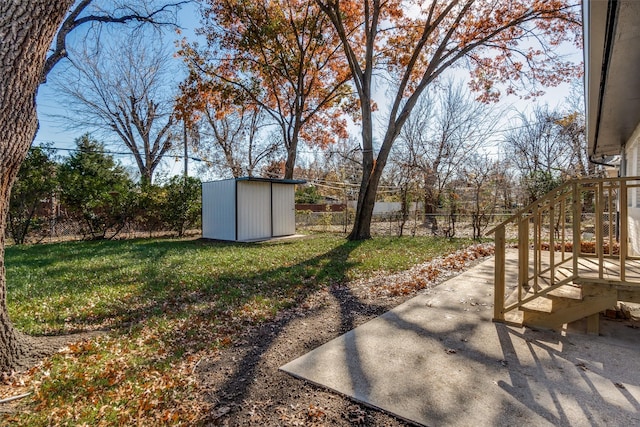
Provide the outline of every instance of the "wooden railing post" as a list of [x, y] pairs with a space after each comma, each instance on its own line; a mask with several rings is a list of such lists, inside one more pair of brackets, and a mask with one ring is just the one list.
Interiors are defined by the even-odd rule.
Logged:
[[612, 182], [608, 184], [607, 202], [608, 200], [607, 211], [608, 236], [609, 246], [609, 256], [614, 257], [614, 238], [615, 234], [614, 232], [616, 225], [614, 211], [615, 213], [614, 196], [614, 190], [617, 186], [619, 189], [619, 182], [617, 183]]
[[495, 232], [495, 269], [494, 308], [494, 321], [504, 321], [505, 288], [505, 264], [506, 260], [505, 247], [505, 226], [499, 226]]
[[604, 235], [603, 231], [604, 211], [604, 199], [603, 182], [598, 182], [596, 188], [593, 190], [596, 192], [595, 227], [595, 235], [596, 243], [595, 248], [598, 261], [598, 275], [599, 279], [603, 279], [604, 275]]
[[620, 213], [619, 230], [619, 253], [620, 275], [620, 281], [626, 281], [626, 268], [625, 264], [628, 253], [628, 194], [627, 181], [623, 179], [620, 182], [620, 193], [619, 202], [620, 204], [619, 209]]
[[518, 259], [518, 303], [523, 299], [523, 287], [528, 286], [530, 278], [529, 275], [529, 218], [526, 217], [518, 221], [518, 250], [519, 254]]
[[575, 181], [572, 185], [572, 203], [573, 227], [572, 231], [573, 247], [573, 277], [577, 279], [578, 273], [578, 262], [581, 251], [581, 206], [579, 186], [579, 182]]
[[549, 265], [550, 269], [549, 273], [550, 275], [549, 280], [552, 287], [555, 283], [555, 207], [554, 205], [555, 201], [551, 200], [549, 208], [549, 229], [550, 233], [549, 238]]
[[541, 215], [538, 206], [536, 206], [532, 213], [533, 223], [533, 275], [532, 273], [533, 279], [532, 287], [535, 294], [538, 290], [538, 275], [540, 270], [541, 262], [541, 232], [540, 219]]

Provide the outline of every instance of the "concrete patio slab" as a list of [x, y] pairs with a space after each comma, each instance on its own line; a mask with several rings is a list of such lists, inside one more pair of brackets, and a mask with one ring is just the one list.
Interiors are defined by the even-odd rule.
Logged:
[[[640, 425], [640, 330], [604, 321], [602, 336], [534, 330], [491, 323], [493, 298], [493, 262], [492, 258], [369, 322], [321, 346], [280, 368], [292, 375], [348, 396], [359, 402], [386, 411], [415, 424], [456, 426], [545, 425]], [[513, 260], [514, 252], [507, 254]]]

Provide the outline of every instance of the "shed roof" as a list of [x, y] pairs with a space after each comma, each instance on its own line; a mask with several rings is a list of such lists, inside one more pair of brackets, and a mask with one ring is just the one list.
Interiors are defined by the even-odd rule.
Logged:
[[272, 178], [250, 177], [245, 177], [232, 178], [224, 180], [212, 181], [210, 182], [227, 181], [229, 180], [242, 181], [269, 182], [269, 183], [292, 184], [303, 184], [307, 182], [306, 180], [296, 179], [286, 179]]
[[251, 181], [266, 182], [286, 184], [302, 184], [306, 183], [306, 180], [294, 179], [286, 179], [270, 178], [248, 177], [240, 177], [235, 180], [242, 181]]

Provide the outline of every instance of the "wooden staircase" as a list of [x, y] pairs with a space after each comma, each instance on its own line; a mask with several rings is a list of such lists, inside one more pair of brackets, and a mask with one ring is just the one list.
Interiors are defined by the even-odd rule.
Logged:
[[617, 291], [606, 285], [582, 286], [565, 285], [550, 292], [545, 296], [536, 299], [524, 305], [520, 309], [523, 313], [522, 324], [530, 326], [559, 330], [566, 324], [582, 319], [587, 317], [587, 332], [598, 333], [599, 327], [599, 312], [617, 306]]
[[[628, 247], [629, 225], [627, 207], [628, 193], [640, 187], [640, 177], [576, 180], [564, 184], [522, 210], [492, 230], [496, 237], [495, 294], [494, 321], [558, 330], [567, 324], [586, 318], [587, 333], [599, 333], [599, 312], [615, 308], [619, 301], [640, 303], [640, 257], [630, 256]], [[516, 265], [507, 265], [505, 252], [507, 230], [517, 237], [518, 256]]]

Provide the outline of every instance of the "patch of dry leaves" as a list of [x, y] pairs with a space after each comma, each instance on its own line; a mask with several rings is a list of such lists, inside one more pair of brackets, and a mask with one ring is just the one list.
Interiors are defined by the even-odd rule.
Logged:
[[480, 259], [494, 254], [495, 249], [493, 244], [476, 244], [443, 257], [439, 257], [415, 266], [410, 269], [394, 274], [389, 274], [382, 272], [374, 277], [362, 279], [355, 285], [363, 289], [373, 297], [382, 297], [386, 296], [393, 297], [404, 295], [408, 295], [420, 290], [429, 288], [465, 269], [469, 268], [473, 263]]

